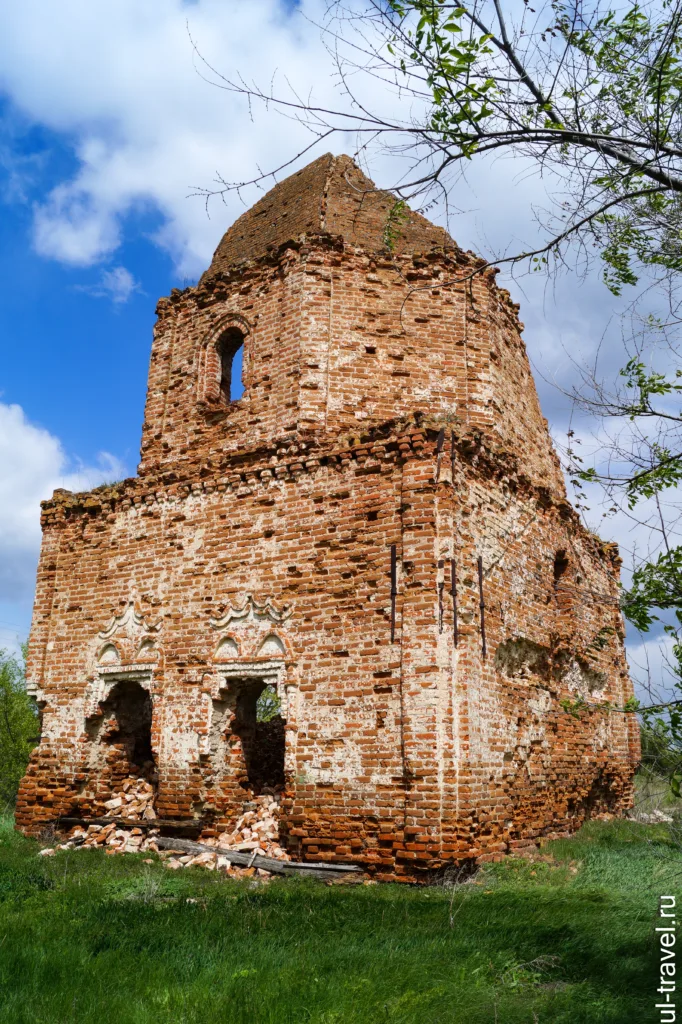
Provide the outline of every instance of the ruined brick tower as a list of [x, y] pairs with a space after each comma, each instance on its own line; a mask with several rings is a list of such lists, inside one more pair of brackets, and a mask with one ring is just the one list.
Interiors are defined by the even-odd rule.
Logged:
[[[156, 807], [161, 819], [195, 819], [198, 831], [231, 824], [251, 794], [268, 787], [283, 794], [282, 840], [295, 858], [356, 861], [384, 878], [407, 877], [466, 858], [492, 856], [542, 835], [574, 828], [587, 816], [627, 808], [639, 737], [628, 717], [594, 711], [575, 719], [559, 706], [563, 697], [623, 702], [631, 695], [618, 602], [618, 552], [584, 529], [566, 498], [561, 474], [538, 403], [514, 302], [477, 258], [460, 250], [445, 232], [375, 189], [349, 158], [326, 155], [275, 187], [228, 230], [199, 284], [158, 302], [138, 477], [84, 494], [57, 491], [43, 506], [43, 541], [29, 654], [29, 682], [43, 710], [42, 737], [21, 787], [16, 822], [28, 832], [69, 813], [96, 817], [126, 774], [144, 772], [157, 788]], [[260, 696], [275, 691], [282, 705], [270, 722], [259, 720]], [[230, 392], [233, 359], [243, 350], [243, 396]]]

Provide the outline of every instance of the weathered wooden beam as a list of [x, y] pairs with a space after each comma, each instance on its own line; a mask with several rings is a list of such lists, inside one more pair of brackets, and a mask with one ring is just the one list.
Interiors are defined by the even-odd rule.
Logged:
[[209, 846], [194, 841], [164, 837], [155, 837], [154, 841], [160, 849], [171, 850], [188, 853], [211, 853], [226, 857], [232, 863], [240, 866], [260, 868], [269, 872], [285, 875], [297, 874], [301, 876], [328, 879], [334, 876], [339, 877], [344, 874], [358, 872], [362, 870], [359, 866], [342, 864], [293, 862], [279, 860], [250, 852], [241, 852], [227, 847]]
[[139, 820], [117, 816], [99, 817], [88, 817], [67, 816], [54, 819], [50, 822], [58, 828], [64, 826], [82, 826], [115, 824], [127, 828], [135, 827], [144, 830], [159, 828], [173, 828], [181, 830], [201, 830], [204, 825], [203, 819], [196, 820], [184, 819], [165, 819]]
[[[215, 847], [189, 840], [172, 837], [156, 836], [152, 838], [159, 848], [198, 853], [209, 852], [224, 856], [236, 865], [259, 867], [270, 872], [287, 875], [296, 874], [308, 877], [328, 878], [342, 874], [360, 872], [362, 868], [355, 865], [328, 863], [311, 863], [283, 861], [250, 852], [244, 852], [226, 847]], [[139, 821], [118, 817], [83, 818], [79, 817], [63, 817], [55, 820], [57, 826], [82, 826], [115, 824], [122, 827], [149, 830], [155, 828], [168, 828], [182, 830], [201, 830], [202, 821], [196, 821], [165, 819], [157, 819], [150, 821]]]

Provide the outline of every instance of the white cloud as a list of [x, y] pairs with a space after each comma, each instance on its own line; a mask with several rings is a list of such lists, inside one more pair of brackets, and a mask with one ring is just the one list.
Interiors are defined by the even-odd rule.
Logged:
[[[224, 230], [259, 195], [255, 187], [211, 204], [207, 218], [203, 201], [190, 193], [213, 183], [217, 175], [231, 181], [249, 180], [258, 170], [276, 167], [312, 138], [296, 121], [255, 105], [252, 113], [245, 99], [207, 83], [197, 71], [205, 69], [194, 55], [188, 29], [202, 56], [227, 77], [243, 75], [268, 89], [273, 73], [283, 92], [289, 87], [321, 104], [336, 107], [344, 103], [316, 23], [324, 22], [326, 0], [199, 0], [191, 4], [180, 0], [119, 0], [112, 8], [77, 0], [48, 6], [41, 0], [0, 0], [4, 31], [0, 36], [0, 83], [24, 118], [61, 133], [77, 159], [77, 170], [34, 206], [34, 245], [43, 255], [77, 266], [113, 259], [122, 239], [124, 217], [132, 211], [145, 210], [161, 215], [155, 241], [173, 256], [179, 276], [194, 279], [205, 269]], [[458, 242], [487, 254], [513, 251], [538, 239], [533, 204], [542, 203], [543, 185], [523, 160], [500, 159], [477, 164], [468, 184], [460, 181], [451, 192], [454, 213], [448, 225]], [[567, 368], [561, 341], [572, 351], [594, 351], [613, 302], [601, 286], [589, 281], [577, 294], [575, 277], [545, 297], [541, 280], [527, 278], [512, 289], [528, 294], [524, 306], [534, 358], [548, 375]], [[354, 76], [354, 89], [371, 97], [372, 105], [404, 120], [411, 115], [403, 99], [378, 89], [376, 81]], [[400, 178], [408, 163], [376, 152], [368, 167], [380, 185], [390, 185]], [[316, 156], [324, 149], [353, 151], [357, 138], [334, 136], [300, 162]], [[437, 204], [428, 211], [431, 219], [443, 219], [444, 211]]]
[[96, 298], [107, 298], [116, 304], [125, 304], [135, 292], [141, 291], [141, 285], [125, 267], [117, 266], [109, 270], [102, 271], [96, 284], [84, 286], [82, 285], [76, 286], [77, 290], [84, 292]]
[[[57, 185], [44, 203], [37, 203], [34, 208], [34, 238], [36, 249], [41, 255], [74, 265], [88, 265], [106, 256], [117, 248], [121, 239], [118, 223], [114, 211], [97, 203], [95, 196], [89, 196], [78, 182]], [[122, 204], [121, 213], [125, 212], [126, 204]]]
[[[243, 208], [235, 195], [225, 208], [216, 204], [213, 221], [206, 217], [201, 199], [187, 197], [194, 187], [208, 186], [218, 173], [238, 180], [252, 175], [256, 165], [273, 166], [305, 132], [281, 117], [259, 117], [251, 126], [246, 102], [207, 84], [196, 72], [187, 25], [203, 54], [228, 75], [238, 70], [268, 81], [278, 66], [305, 92], [313, 82], [322, 93], [331, 91], [328, 59], [316, 28], [281, 0], [200, 0], [192, 5], [176, 0], [120, 0], [110, 9], [81, 0], [66, 0], [57, 6], [31, 0], [18, 4], [0, 0], [3, 28], [0, 38], [0, 84], [25, 117], [64, 134], [72, 144], [80, 166], [73, 177], [60, 183], [35, 209], [35, 245], [42, 254], [75, 265], [88, 265], [111, 256], [121, 241], [121, 219], [131, 210], [146, 206], [161, 212], [164, 221], [157, 240], [175, 256], [180, 272], [193, 276], [204, 269], [223, 230]], [[322, 0], [306, 0], [303, 6], [313, 15], [322, 14]]]
[[40, 501], [51, 496], [54, 489], [60, 487], [70, 490], [86, 490], [108, 480], [120, 479], [125, 476], [125, 467], [117, 458], [107, 453], [100, 453], [98, 466], [85, 466], [68, 457], [59, 440], [45, 429], [29, 422], [20, 406], [0, 403], [0, 555], [0, 608], [13, 602], [25, 602], [32, 592], [41, 536], [40, 523]]
[[[199, 0], [190, 4], [181, 0], [120, 0], [110, 8], [78, 0], [48, 6], [41, 0], [0, 0], [4, 28], [0, 38], [0, 84], [25, 118], [61, 133], [77, 159], [77, 171], [36, 204], [34, 243], [42, 254], [76, 266], [110, 259], [122, 241], [122, 220], [131, 210], [151, 210], [162, 215], [155, 241], [174, 256], [179, 274], [192, 278], [203, 272], [224, 229], [259, 195], [254, 188], [210, 206], [211, 220], [193, 191], [211, 185], [218, 175], [229, 181], [249, 180], [259, 169], [275, 168], [313, 138], [296, 120], [255, 105], [251, 111], [245, 99], [206, 82], [201, 74], [212, 76], [193, 52], [192, 40], [204, 58], [223, 75], [249, 80], [269, 89], [273, 74], [280, 94], [290, 89], [327, 107], [347, 106], [317, 25], [325, 20], [326, 0]], [[477, 164], [468, 184], [460, 181], [452, 191], [453, 216], [449, 225], [460, 244], [498, 253], [535, 242], [538, 232], [532, 205], [542, 201], [543, 186], [524, 160], [501, 159]], [[400, 95], [379, 89], [375, 79], [354, 75], [353, 86], [360, 96], [370, 96], [372, 108], [407, 121], [414, 112]], [[398, 181], [410, 161], [375, 152], [369, 169], [383, 186]], [[353, 151], [358, 139], [336, 135], [303, 159], [311, 159], [325, 149]], [[431, 219], [442, 219], [445, 211], [436, 204], [428, 211]], [[542, 305], [541, 288], [531, 284], [530, 292]]]

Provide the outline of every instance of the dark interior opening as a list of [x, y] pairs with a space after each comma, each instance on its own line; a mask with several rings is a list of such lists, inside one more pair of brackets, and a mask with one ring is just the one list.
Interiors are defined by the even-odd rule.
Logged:
[[87, 722], [91, 739], [118, 748], [118, 758], [121, 770], [150, 778], [154, 772], [154, 760], [151, 742], [152, 706], [150, 694], [135, 681], [123, 680], [116, 683], [106, 700], [100, 704], [101, 714]]
[[565, 550], [561, 549], [556, 552], [554, 562], [554, 569], [553, 573], [554, 577], [554, 584], [557, 585], [568, 569], [569, 561]]
[[285, 721], [280, 712], [280, 705], [274, 689], [260, 680], [243, 683], [238, 694], [234, 730], [240, 736], [245, 762], [249, 788], [257, 795], [266, 789], [276, 791], [284, 788]]
[[[230, 328], [222, 336], [218, 344], [218, 349], [221, 365], [221, 375], [220, 392], [224, 401], [229, 402], [239, 397], [243, 390], [241, 383], [241, 359], [237, 358], [243, 345], [244, 337], [241, 331], [236, 328]], [[233, 371], [239, 369], [238, 380], [234, 379], [235, 375]]]

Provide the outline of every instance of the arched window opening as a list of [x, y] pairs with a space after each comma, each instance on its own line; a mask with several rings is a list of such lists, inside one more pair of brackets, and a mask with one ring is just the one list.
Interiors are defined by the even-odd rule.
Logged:
[[242, 379], [243, 351], [244, 336], [238, 328], [231, 327], [221, 337], [217, 346], [220, 359], [221, 376], [220, 385], [220, 393], [223, 400], [228, 403], [241, 397], [244, 389]]

